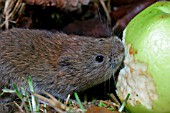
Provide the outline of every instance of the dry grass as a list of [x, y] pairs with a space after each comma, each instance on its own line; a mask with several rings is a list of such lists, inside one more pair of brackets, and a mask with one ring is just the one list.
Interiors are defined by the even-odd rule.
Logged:
[[0, 28], [1, 28], [5, 26], [5, 29], [8, 30], [9, 28], [9, 23], [16, 23], [17, 20], [19, 16], [20, 15], [22, 14], [24, 7], [25, 4], [21, 1], [23, 0], [6, 0], [5, 3], [5, 7], [4, 5], [2, 20], [5, 20], [1, 23]]
[[[21, 92], [20, 92], [18, 87], [14, 84], [14, 86], [13, 84], [14, 90], [7, 89], [3, 89], [3, 94], [6, 93], [15, 93], [20, 100], [19, 102], [14, 102], [15, 106], [16, 106], [16, 110], [13, 111], [24, 113], [33, 113], [37, 112], [42, 113], [80, 113], [85, 113], [91, 106], [95, 106], [102, 107], [109, 109], [112, 111], [118, 112], [122, 112], [126, 103], [127, 100], [129, 96], [128, 94], [126, 101], [121, 106], [114, 96], [115, 95], [110, 95], [110, 97], [115, 101], [107, 100], [97, 100], [99, 101], [94, 100], [94, 102], [81, 102], [77, 93], [75, 93], [75, 96], [76, 100], [71, 100], [69, 95], [65, 102], [62, 102], [57, 99], [47, 92], [44, 92], [45, 96], [40, 95], [35, 92], [34, 89], [31, 77], [27, 80], [29, 87], [30, 92], [26, 92], [23, 86], [21, 89], [22, 89]], [[120, 109], [117, 111], [116, 108]], [[93, 107], [92, 111], [94, 109]]]

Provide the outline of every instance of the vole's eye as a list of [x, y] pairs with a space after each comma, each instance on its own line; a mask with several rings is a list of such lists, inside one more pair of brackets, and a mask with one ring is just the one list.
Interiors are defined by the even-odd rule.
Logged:
[[104, 58], [104, 56], [100, 55], [96, 56], [96, 59], [95, 60], [99, 63], [103, 62]]

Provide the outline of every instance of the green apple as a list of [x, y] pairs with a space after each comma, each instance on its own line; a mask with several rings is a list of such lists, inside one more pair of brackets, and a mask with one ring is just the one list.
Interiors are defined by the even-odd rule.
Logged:
[[127, 109], [132, 113], [170, 113], [170, 2], [164, 2], [158, 2], [150, 6], [137, 15], [127, 26], [123, 33], [123, 42], [125, 47], [125, 51], [124, 68], [120, 72], [118, 77], [118, 81], [116, 86], [117, 88], [117, 93], [119, 97], [122, 101], [125, 99], [128, 94], [131, 94], [127, 102]]

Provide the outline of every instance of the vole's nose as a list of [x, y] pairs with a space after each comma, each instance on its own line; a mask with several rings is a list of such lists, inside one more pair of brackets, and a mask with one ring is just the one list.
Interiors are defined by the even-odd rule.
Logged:
[[123, 44], [119, 38], [117, 37], [113, 37], [112, 42], [113, 40], [113, 48], [111, 52], [111, 58], [112, 56], [111, 60], [112, 58], [112, 63], [120, 64], [119, 63], [121, 62], [122, 62], [122, 61], [124, 57], [124, 48]]

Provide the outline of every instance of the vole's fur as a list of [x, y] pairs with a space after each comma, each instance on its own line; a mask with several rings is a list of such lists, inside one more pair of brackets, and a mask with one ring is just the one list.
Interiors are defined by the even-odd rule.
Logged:
[[91, 87], [95, 85], [105, 81], [111, 77], [119, 67], [122, 61], [124, 52], [123, 46], [120, 40], [114, 37], [110, 38], [98, 38], [84, 37], [72, 35], [68, 35], [61, 33], [52, 33], [47, 31], [39, 30], [18, 29], [14, 29], [0, 33], [0, 81], [1, 89], [5, 87], [12, 89], [15, 82], [18, 87], [24, 86], [28, 91], [28, 86], [26, 81], [30, 75], [33, 80], [33, 84], [36, 92], [41, 94], [43, 90], [59, 98], [64, 99], [66, 98], [68, 94], [71, 94], [75, 91], [82, 91]]

